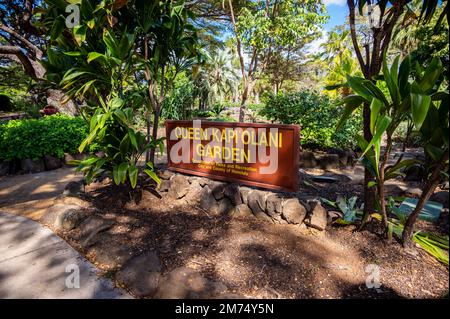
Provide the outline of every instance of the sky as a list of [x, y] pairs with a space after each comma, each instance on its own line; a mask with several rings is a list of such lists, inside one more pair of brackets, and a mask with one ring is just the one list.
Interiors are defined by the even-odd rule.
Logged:
[[334, 28], [335, 26], [344, 24], [346, 20], [348, 14], [348, 10], [346, 0], [325, 0], [323, 1], [326, 6], [328, 12], [329, 18], [327, 22], [323, 27], [323, 32], [321, 37], [314, 41], [310, 43], [307, 47], [307, 53], [317, 53], [321, 44], [327, 40], [327, 36], [326, 32]]
[[330, 31], [334, 26], [343, 24], [345, 21], [346, 17], [348, 14], [348, 9], [346, 4], [346, 0], [325, 0], [323, 1], [326, 6], [328, 12], [329, 18], [328, 22], [323, 26], [326, 31]]

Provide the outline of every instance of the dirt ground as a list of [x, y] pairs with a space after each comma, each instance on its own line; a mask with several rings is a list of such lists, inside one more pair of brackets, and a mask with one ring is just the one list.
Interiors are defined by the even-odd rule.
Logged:
[[[230, 292], [250, 298], [436, 298], [448, 296], [449, 277], [447, 268], [418, 248], [416, 256], [405, 253], [398, 243], [387, 244], [370, 231], [357, 232], [350, 227], [330, 227], [324, 232], [314, 231], [303, 226], [270, 224], [251, 217], [215, 216], [187, 205], [183, 201], [157, 197], [149, 192], [144, 192], [141, 201], [137, 203], [129, 198], [128, 194], [115, 186], [97, 183], [87, 188], [89, 198], [98, 209], [99, 216], [114, 221], [114, 227], [98, 235], [97, 244], [87, 250], [81, 246], [78, 230], [59, 233], [73, 246], [104, 271], [105, 275], [112, 276], [124, 258], [151, 250], [156, 251], [162, 263], [164, 273], [180, 266], [186, 266], [197, 270], [207, 278], [225, 284]], [[72, 169], [64, 168], [52, 172], [0, 178], [0, 210], [40, 220], [46, 209], [69, 181], [81, 179]], [[367, 289], [366, 280], [371, 280], [370, 274], [365, 272], [367, 266], [373, 264], [379, 266], [381, 289]], [[334, 184], [336, 189], [353, 190]], [[315, 191], [305, 189], [305, 193]]]

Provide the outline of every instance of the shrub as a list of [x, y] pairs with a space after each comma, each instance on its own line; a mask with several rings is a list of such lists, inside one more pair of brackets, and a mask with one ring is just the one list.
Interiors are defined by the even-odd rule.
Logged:
[[0, 94], [0, 111], [7, 112], [8, 112], [12, 111], [14, 107], [12, 102], [8, 96], [3, 94]]
[[361, 116], [354, 115], [340, 130], [336, 131], [336, 126], [342, 109], [333, 102], [329, 97], [310, 91], [303, 91], [298, 93], [270, 95], [266, 98], [265, 105], [258, 114], [270, 120], [285, 124], [297, 124], [301, 125], [301, 144], [305, 146], [325, 149], [334, 147], [347, 148], [354, 148], [356, 145], [355, 135], [361, 130]]
[[78, 152], [77, 148], [88, 133], [88, 127], [84, 120], [80, 117], [72, 117], [57, 114], [38, 119], [12, 120], [6, 123], [0, 124], [0, 161], [18, 160], [27, 158], [36, 159], [42, 158], [45, 155], [51, 155], [59, 158], [63, 158], [65, 152], [74, 154]]
[[164, 100], [161, 115], [161, 119], [167, 119], [180, 120], [189, 119], [191, 116], [191, 111], [194, 101], [194, 89], [191, 83], [186, 84], [177, 88]]

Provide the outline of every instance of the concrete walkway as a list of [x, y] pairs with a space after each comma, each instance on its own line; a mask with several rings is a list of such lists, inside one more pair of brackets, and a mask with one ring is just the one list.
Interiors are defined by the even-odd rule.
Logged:
[[[112, 281], [96, 275], [96, 267], [85, 259], [67, 243], [56, 235], [52, 231], [40, 224], [27, 218], [0, 212], [0, 298], [72, 298], [101, 299], [132, 298], [124, 291], [114, 287]], [[79, 268], [79, 281], [75, 278]], [[79, 283], [79, 288], [75, 288]]]

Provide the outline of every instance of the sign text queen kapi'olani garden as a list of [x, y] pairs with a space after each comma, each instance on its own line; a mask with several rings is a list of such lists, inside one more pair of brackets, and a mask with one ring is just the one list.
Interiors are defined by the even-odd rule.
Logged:
[[299, 127], [295, 125], [286, 125], [197, 121], [166, 121], [166, 128], [168, 159], [168, 165], [171, 170], [223, 180], [272, 189], [295, 191], [298, 186], [299, 138]]

